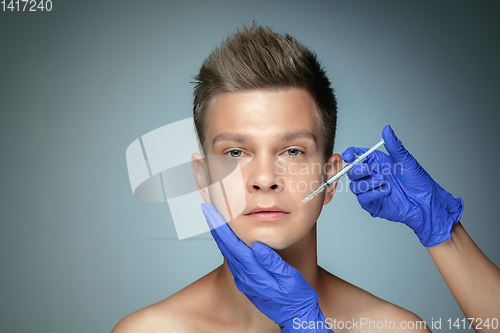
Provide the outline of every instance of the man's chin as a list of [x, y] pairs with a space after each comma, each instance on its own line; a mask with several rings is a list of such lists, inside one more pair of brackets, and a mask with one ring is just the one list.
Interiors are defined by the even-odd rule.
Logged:
[[294, 243], [294, 235], [287, 233], [287, 230], [282, 227], [278, 228], [274, 227], [246, 228], [234, 228], [230, 225], [232, 227], [233, 231], [240, 240], [244, 242], [247, 246], [251, 247], [255, 242], [259, 242], [266, 245], [274, 250], [280, 250], [284, 249], [288, 247]]
[[290, 244], [284, 239], [279, 239], [275, 237], [271, 238], [264, 237], [260, 237], [246, 243], [250, 248], [255, 242], [259, 242], [267, 246], [276, 251], [282, 250], [286, 248], [292, 244]]

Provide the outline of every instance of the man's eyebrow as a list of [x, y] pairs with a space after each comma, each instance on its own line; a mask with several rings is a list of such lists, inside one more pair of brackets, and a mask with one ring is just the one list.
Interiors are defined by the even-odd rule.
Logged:
[[215, 136], [212, 141], [212, 145], [215, 145], [217, 142], [222, 141], [231, 141], [240, 143], [244, 143], [250, 141], [250, 137], [245, 135], [224, 132]]
[[282, 141], [291, 141], [298, 138], [309, 138], [313, 140], [317, 146], [318, 143], [316, 137], [313, 132], [312, 132], [308, 130], [302, 130], [300, 131], [290, 132], [279, 135], [279, 140]]
[[[223, 141], [231, 141], [241, 143], [246, 143], [252, 140], [250, 136], [232, 133], [227, 132], [223, 132], [215, 136], [212, 141], [212, 145], [214, 145], [218, 142]], [[313, 140], [317, 146], [317, 139], [313, 132], [306, 130], [301, 130], [299, 131], [283, 133], [278, 135], [278, 140], [284, 142], [292, 141], [292, 140], [300, 138], [309, 138]]]

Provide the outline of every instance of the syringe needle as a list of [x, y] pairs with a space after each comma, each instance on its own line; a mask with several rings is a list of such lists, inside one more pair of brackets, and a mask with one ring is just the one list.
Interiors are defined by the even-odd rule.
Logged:
[[335, 181], [345, 174], [355, 165], [359, 163], [364, 160], [367, 156], [378, 148], [385, 142], [382, 138], [380, 142], [379, 142], [351, 163], [346, 166], [313, 191], [305, 198], [303, 199], [301, 203], [304, 203], [309, 201], [329, 186]]

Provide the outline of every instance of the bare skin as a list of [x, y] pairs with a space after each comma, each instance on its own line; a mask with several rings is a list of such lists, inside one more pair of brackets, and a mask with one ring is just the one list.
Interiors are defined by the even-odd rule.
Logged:
[[493, 318], [500, 320], [500, 269], [489, 260], [471, 239], [459, 221], [452, 230], [452, 237], [443, 243], [427, 249], [458, 304], [467, 318], [475, 318], [469, 320], [477, 332], [497, 332], [498, 330], [483, 325], [487, 322], [490, 326]]
[[[192, 284], [166, 299], [137, 311], [123, 318], [112, 332], [147, 332], [174, 332], [178, 333], [187, 332], [274, 332], [279, 333], [280, 329], [276, 324], [256, 309], [253, 305], [236, 287], [228, 267], [224, 264]], [[411, 322], [417, 322], [421, 320], [418, 316], [393, 304], [387, 302], [329, 273], [318, 266], [317, 291], [320, 299], [319, 304], [326, 318], [336, 319], [337, 323], [342, 321], [351, 328], [353, 320], [358, 321], [362, 318], [369, 318], [374, 321], [394, 321], [397, 327], [402, 321]], [[348, 332], [429, 332], [429, 329], [415, 330], [372, 330], [366, 324], [360, 329], [335, 329], [335, 333]]]
[[[318, 294], [320, 307], [327, 320], [336, 320], [335, 332], [429, 332], [429, 328], [405, 329], [403, 321], [413, 324], [421, 319], [413, 313], [385, 301], [327, 272], [317, 264], [316, 222], [323, 206], [330, 202], [335, 192], [336, 183], [306, 205], [296, 206], [309, 192], [298, 190], [297, 183], [318, 184], [342, 168], [339, 154], [332, 155], [326, 162], [323, 152], [322, 134], [316, 118], [316, 106], [310, 94], [306, 90], [294, 88], [283, 90], [259, 90], [225, 93], [218, 95], [211, 107], [206, 137], [206, 154], [223, 155], [235, 155], [241, 165], [247, 207], [243, 213], [228, 223], [235, 234], [249, 247], [258, 240], [272, 248], [288, 263], [299, 271]], [[123, 318], [114, 329], [113, 333], [147, 332], [280, 332], [279, 327], [256, 308], [237, 288], [225, 261], [220, 267], [165, 300], [137, 311]], [[210, 167], [198, 161], [194, 167], [202, 198], [217, 207], [218, 202], [213, 202], [205, 186], [210, 183]], [[278, 206], [286, 213], [285, 217], [274, 220], [262, 220], [249, 213], [255, 206]], [[292, 165], [312, 166], [326, 163], [330, 166], [323, 172], [298, 173]], [[376, 322], [387, 322], [383, 328], [368, 325], [360, 326], [362, 318]], [[280, 166], [286, 166], [288, 171], [282, 172]], [[200, 161], [199, 156], [195, 154], [193, 160]], [[222, 135], [222, 140], [212, 140]], [[344, 322], [341, 329], [339, 321]]]

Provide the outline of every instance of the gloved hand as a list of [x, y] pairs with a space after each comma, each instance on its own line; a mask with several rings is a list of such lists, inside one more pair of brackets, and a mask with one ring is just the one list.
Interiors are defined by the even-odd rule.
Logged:
[[[237, 288], [264, 314], [280, 326], [281, 332], [333, 332], [325, 322], [325, 318], [317, 303], [319, 299], [316, 292], [299, 272], [288, 264], [273, 250], [264, 244], [257, 242], [250, 248], [239, 239], [225, 222], [222, 216], [217, 212], [213, 206], [207, 203], [202, 203], [202, 210], [211, 228], [211, 233], [224, 257], [233, 276]], [[317, 330], [298, 328], [304, 321], [317, 323], [319, 321], [323, 321], [325, 329]], [[219, 226], [213, 230], [211, 226]]]
[[[348, 174], [351, 181], [350, 186], [351, 191], [356, 195], [360, 205], [374, 217], [378, 217], [406, 224], [414, 231], [424, 246], [431, 247], [440, 244], [451, 237], [451, 231], [454, 225], [461, 217], [463, 210], [463, 202], [461, 198], [455, 198], [435, 182], [398, 140], [391, 127], [387, 125], [383, 130], [382, 136], [389, 155], [379, 151], [374, 151], [361, 163], [353, 167]], [[361, 154], [368, 150], [364, 148], [350, 147], [342, 155], [342, 159], [349, 163], [356, 158], [355, 154]]]

